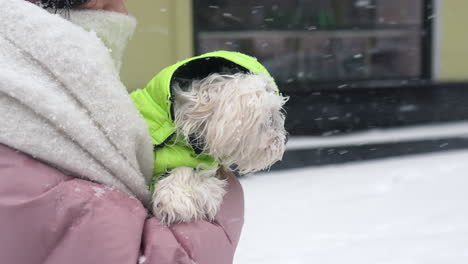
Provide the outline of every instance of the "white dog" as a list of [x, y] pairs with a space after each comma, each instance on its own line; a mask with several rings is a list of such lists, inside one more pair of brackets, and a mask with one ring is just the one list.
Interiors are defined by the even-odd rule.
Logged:
[[178, 139], [199, 149], [199, 153], [211, 156], [217, 163], [217, 167], [205, 169], [199, 169], [182, 166], [173, 169], [155, 183], [153, 197], [153, 213], [168, 224], [176, 222], [185, 222], [201, 219], [208, 219], [212, 221], [220, 206], [225, 192], [226, 181], [222, 177], [224, 171], [237, 170], [242, 174], [252, 173], [268, 168], [276, 162], [282, 159], [284, 153], [287, 134], [284, 127], [285, 118], [283, 107], [288, 98], [281, 95], [274, 81], [267, 73], [238, 72], [236, 73], [221, 74], [213, 73], [200, 80], [172, 82], [173, 119], [175, 130], [175, 135]]

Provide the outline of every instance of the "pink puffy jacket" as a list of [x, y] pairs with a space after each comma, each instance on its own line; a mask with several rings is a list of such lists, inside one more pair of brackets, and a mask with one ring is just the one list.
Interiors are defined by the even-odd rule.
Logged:
[[148, 218], [148, 213], [141, 203], [125, 193], [91, 182], [67, 176], [61, 172], [24, 154], [0, 144], [0, 263], [21, 264], [84, 264], [128, 264], [142, 263], [149, 264], [217, 264], [232, 263], [235, 250], [243, 223], [243, 194], [241, 186], [234, 176], [228, 175], [229, 189], [219, 213], [213, 223], [202, 221], [186, 224], [178, 224], [167, 227], [154, 217]]

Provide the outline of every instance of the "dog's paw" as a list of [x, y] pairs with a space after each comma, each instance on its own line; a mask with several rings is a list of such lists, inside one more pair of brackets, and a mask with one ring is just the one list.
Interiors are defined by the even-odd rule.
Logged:
[[213, 220], [222, 202], [225, 192], [226, 181], [216, 178], [216, 170], [210, 170], [196, 171], [191, 168], [184, 167], [174, 169], [166, 178], [157, 181], [153, 195], [153, 214], [167, 224], [187, 222], [204, 219]]

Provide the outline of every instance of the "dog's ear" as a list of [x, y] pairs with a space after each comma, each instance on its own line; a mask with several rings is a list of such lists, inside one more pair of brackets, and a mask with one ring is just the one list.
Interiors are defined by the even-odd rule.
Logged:
[[184, 136], [188, 143], [192, 145], [197, 153], [206, 152], [209, 148], [206, 141], [208, 134], [215, 134], [218, 129], [216, 124], [212, 124], [211, 120], [217, 113], [226, 111], [221, 106], [227, 106], [226, 102], [226, 98], [232, 98], [232, 93], [235, 90], [230, 83], [239, 76], [235, 75], [222, 75], [215, 73], [201, 80], [193, 80], [177, 79], [172, 88], [173, 98], [173, 110], [174, 122], [179, 135]]
[[[192, 80], [185, 82], [176, 82], [172, 89], [173, 103], [172, 107], [173, 111], [174, 123], [178, 134], [190, 141], [197, 142], [204, 142], [201, 136], [206, 128], [206, 125], [213, 113], [213, 107], [210, 107], [210, 103], [212, 96], [210, 93], [202, 91], [200, 88], [200, 80]], [[204, 151], [204, 144], [200, 144], [201, 148], [199, 149]]]

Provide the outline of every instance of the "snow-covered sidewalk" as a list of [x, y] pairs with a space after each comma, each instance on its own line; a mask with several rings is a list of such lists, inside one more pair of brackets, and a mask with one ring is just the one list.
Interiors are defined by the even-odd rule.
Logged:
[[412, 126], [381, 129], [374, 129], [355, 133], [331, 136], [299, 137], [294, 137], [290, 139], [287, 145], [288, 150], [334, 147], [345, 146], [356, 146], [372, 144], [393, 143], [398, 143], [415, 141], [440, 139], [449, 138], [468, 138], [468, 122], [464, 121], [447, 123]]
[[235, 261], [239, 264], [417, 264], [468, 264], [468, 150], [443, 153], [331, 166], [266, 173], [246, 177], [241, 180], [246, 194], [246, 223]]

